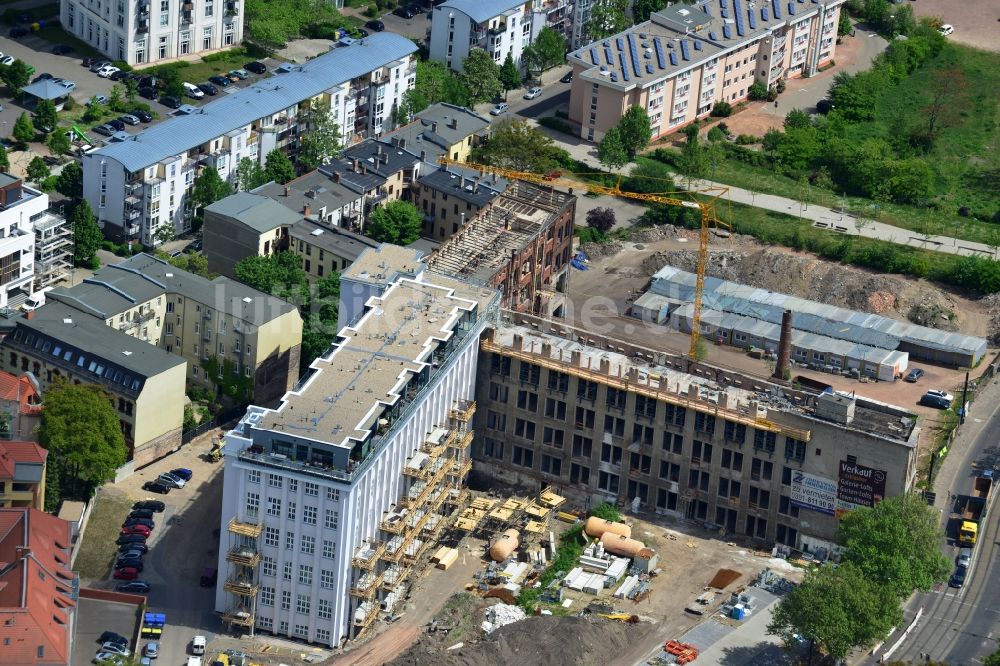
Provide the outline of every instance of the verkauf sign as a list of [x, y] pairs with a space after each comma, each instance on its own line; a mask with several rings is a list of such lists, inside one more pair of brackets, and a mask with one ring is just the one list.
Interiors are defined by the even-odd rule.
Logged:
[[886, 472], [846, 461], [840, 461], [837, 488], [837, 498], [842, 503], [854, 505], [871, 507], [884, 498], [885, 490]]

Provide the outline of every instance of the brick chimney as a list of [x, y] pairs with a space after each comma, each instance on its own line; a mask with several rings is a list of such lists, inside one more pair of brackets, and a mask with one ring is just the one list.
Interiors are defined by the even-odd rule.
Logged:
[[286, 185], [285, 187], [284, 185], [284, 196], [287, 197], [290, 195], [290, 187]]
[[311, 216], [311, 205], [307, 202], [304, 206], [303, 211], [303, 215], [307, 218]]

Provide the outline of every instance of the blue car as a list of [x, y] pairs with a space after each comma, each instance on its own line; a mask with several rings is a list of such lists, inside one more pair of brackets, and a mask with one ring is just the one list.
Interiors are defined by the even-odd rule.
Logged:
[[190, 481], [193, 476], [192, 470], [185, 468], [178, 468], [170, 471], [170, 473], [186, 481]]

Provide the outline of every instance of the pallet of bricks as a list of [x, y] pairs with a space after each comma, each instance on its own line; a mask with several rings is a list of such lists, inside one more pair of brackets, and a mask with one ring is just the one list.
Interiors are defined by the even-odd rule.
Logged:
[[688, 643], [682, 643], [677, 641], [669, 640], [664, 645], [664, 651], [673, 659], [672, 663], [681, 664], [687, 664], [696, 660], [699, 654], [696, 647]]

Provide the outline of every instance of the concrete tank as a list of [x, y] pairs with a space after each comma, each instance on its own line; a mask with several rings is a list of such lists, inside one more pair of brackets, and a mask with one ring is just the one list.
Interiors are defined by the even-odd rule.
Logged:
[[607, 532], [626, 537], [631, 537], [631, 527], [623, 523], [610, 521], [594, 516], [592, 516], [587, 519], [585, 526], [585, 532], [592, 537], [598, 538]]
[[645, 549], [645, 545], [641, 542], [622, 535], [614, 534], [610, 532], [605, 532], [601, 537], [600, 542], [608, 553], [625, 557], [633, 558], [637, 556], [639, 552]]
[[497, 562], [501, 562], [507, 559], [516, 550], [519, 545], [519, 534], [518, 530], [512, 528], [505, 531], [491, 546], [489, 550], [489, 554], [492, 559]]

